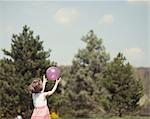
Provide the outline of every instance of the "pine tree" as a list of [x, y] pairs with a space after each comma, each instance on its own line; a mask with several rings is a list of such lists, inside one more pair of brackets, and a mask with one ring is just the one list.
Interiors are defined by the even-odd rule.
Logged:
[[102, 110], [101, 100], [103, 95], [101, 81], [103, 77], [103, 72], [104, 72], [106, 68], [106, 64], [109, 59], [109, 55], [106, 53], [105, 48], [102, 44], [102, 39], [97, 38], [97, 37], [92, 30], [87, 34], [87, 35], [82, 38], [82, 41], [86, 43], [86, 48], [82, 49], [79, 49], [78, 53], [76, 54], [74, 59], [73, 60], [73, 64], [71, 68], [70, 74], [72, 75], [71, 79], [68, 81], [67, 90], [68, 96], [71, 103], [70, 108], [71, 106], [72, 112], [71, 112], [74, 116], [79, 117], [89, 117], [93, 114]]
[[109, 65], [108, 63], [107, 73], [104, 75], [106, 76], [104, 80], [104, 82], [105, 86], [109, 93], [109, 97], [108, 98], [110, 103], [109, 104], [108, 111], [116, 115], [121, 116], [126, 113], [132, 112], [136, 110], [138, 106], [138, 103], [143, 93], [142, 83], [138, 80], [135, 78], [134, 73], [132, 66], [128, 63], [124, 62], [126, 61], [125, 57], [122, 56], [124, 55], [120, 53], [119, 52], [117, 56]]
[[20, 110], [19, 98], [20, 92], [19, 94], [19, 90], [21, 90], [21, 87], [17, 84], [21, 83], [15, 72], [15, 70], [14, 66], [11, 61], [7, 59], [3, 59], [2, 61], [1, 59], [0, 66], [0, 96], [1, 105], [0, 112], [0, 117], [1, 119], [6, 118], [12, 118], [12, 115], [15, 115], [16, 112]]
[[[54, 62], [50, 62], [49, 58], [50, 54], [51, 51], [44, 51], [43, 45], [43, 41], [40, 41], [40, 37], [38, 36], [34, 37], [33, 35], [33, 31], [29, 30], [31, 29], [25, 25], [23, 29], [22, 33], [17, 34], [13, 34], [12, 39], [11, 47], [11, 51], [6, 51], [8, 50], [3, 49], [4, 54], [10, 58], [4, 58], [5, 65], [1, 65], [2, 70], [4, 70], [4, 76], [0, 74], [0, 77], [3, 76], [2, 84], [6, 83], [6, 85], [9, 84], [8, 87], [13, 89], [13, 98], [12, 96], [10, 100], [11, 100], [12, 104], [16, 102], [17, 102], [18, 106], [14, 107], [14, 110], [16, 109], [26, 113], [28, 119], [31, 113], [32, 103], [31, 97], [27, 89], [28, 85], [31, 83], [32, 79], [36, 77], [41, 77], [42, 79], [42, 75], [45, 74], [45, 70], [50, 66], [52, 65], [56, 65], [56, 63]], [[5, 93], [3, 97], [4, 103], [9, 97], [10, 93], [6, 92], [5, 84], [4, 86], [3, 84], [2, 89], [4, 88], [4, 91]], [[5, 110], [7, 114], [8, 112], [9, 111], [13, 111], [9, 107], [8, 101], [6, 105], [1, 104], [3, 107], [6, 106]], [[10, 75], [8, 75], [8, 70], [9, 72], [10, 70]], [[12, 67], [13, 71], [11, 71]]]

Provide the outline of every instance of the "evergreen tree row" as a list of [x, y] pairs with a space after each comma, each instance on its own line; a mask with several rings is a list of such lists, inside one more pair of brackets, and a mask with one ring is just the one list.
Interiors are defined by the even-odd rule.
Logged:
[[[78, 50], [77, 54], [73, 58], [71, 66], [60, 66], [62, 73], [62, 80], [56, 92], [53, 96], [48, 99], [48, 103], [51, 111], [55, 111], [61, 115], [59, 116], [84, 117], [92, 117], [96, 115], [104, 114], [108, 114], [122, 116], [138, 110], [139, 108], [139, 101], [143, 94], [143, 89], [142, 84], [139, 79], [135, 78], [134, 73], [133, 67], [126, 60], [122, 53], [118, 53], [118, 55], [110, 62], [110, 57], [105, 48], [102, 42], [102, 39], [97, 37], [92, 29], [87, 35], [83, 36], [81, 40], [86, 44], [85, 48]], [[18, 34], [13, 34], [12, 38], [11, 49], [10, 51], [3, 49], [4, 54], [7, 58], [0, 59], [0, 100], [1, 104], [0, 113], [0, 118], [3, 119], [9, 118], [13, 118], [16, 113], [20, 113], [25, 115], [25, 119], [30, 118], [33, 107], [32, 102], [31, 95], [28, 91], [27, 88], [33, 79], [33, 78], [38, 77], [42, 78], [42, 75], [45, 74], [46, 69], [51, 66], [57, 66], [56, 62], [50, 60], [50, 56], [51, 50], [45, 51], [43, 45], [43, 41], [41, 41], [39, 36], [34, 37], [33, 32], [28, 26], [24, 26], [22, 32]], [[50, 90], [52, 87], [54, 82], [50, 81], [46, 87], [46, 90]]]

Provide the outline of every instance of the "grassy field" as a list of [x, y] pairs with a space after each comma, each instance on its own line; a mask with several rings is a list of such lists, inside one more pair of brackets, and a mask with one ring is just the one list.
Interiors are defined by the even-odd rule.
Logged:
[[127, 116], [125, 117], [103, 117], [89, 118], [64, 118], [67, 119], [150, 119], [150, 117], [146, 117], [142, 116], [138, 117], [140, 116]]
[[135, 116], [129, 116], [131, 117], [127, 116], [129, 117], [125, 117], [119, 118], [121, 117], [117, 117], [105, 118], [107, 117], [103, 118], [105, 117], [95, 118], [96, 119], [150, 119], [149, 117], [141, 117], [137, 116], [139, 117]]

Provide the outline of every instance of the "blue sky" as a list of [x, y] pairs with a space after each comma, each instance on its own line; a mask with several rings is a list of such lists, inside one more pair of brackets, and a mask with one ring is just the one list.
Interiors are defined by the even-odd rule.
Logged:
[[[45, 50], [50, 49], [52, 50], [51, 54], [50, 59], [57, 62], [59, 66], [60, 65], [66, 65], [71, 64], [72, 60], [74, 56], [77, 52], [79, 48], [84, 48], [85, 44], [81, 40], [82, 36], [87, 34], [92, 28], [98, 37], [103, 39], [103, 44], [106, 48], [112, 58], [116, 56], [118, 52], [122, 52], [127, 59], [132, 65], [137, 67], [141, 66], [150, 67], [150, 50], [149, 46], [150, 42], [149, 32], [150, 24], [149, 25], [150, 17], [150, 11], [149, 7], [150, 3], [146, 0], [138, 0], [138, 2], [134, 0], [111, 1], [111, 0], [103, 1], [105, 0], [89, 1], [76, 1], [39, 1], [25, 1], [27, 2], [19, 1], [12, 1], [14, 2], [6, 1], [0, 1], [0, 48], [4, 48], [10, 51], [10, 46], [12, 34], [17, 34], [21, 32], [24, 25], [29, 25], [30, 29], [34, 31], [34, 35], [40, 35], [40, 39], [44, 41], [44, 46]], [[3, 53], [4, 52], [0, 51], [0, 58], [4, 57]]]

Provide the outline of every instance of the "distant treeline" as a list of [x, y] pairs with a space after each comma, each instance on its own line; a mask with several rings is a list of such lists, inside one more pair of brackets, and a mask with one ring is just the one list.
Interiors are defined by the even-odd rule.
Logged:
[[142, 101], [143, 106], [140, 112], [140, 115], [149, 115], [150, 117], [150, 68], [142, 67], [138, 67], [140, 68], [136, 68], [136, 73], [137, 77], [141, 79], [143, 85], [144, 91], [144, 95], [142, 99], [143, 103]]

